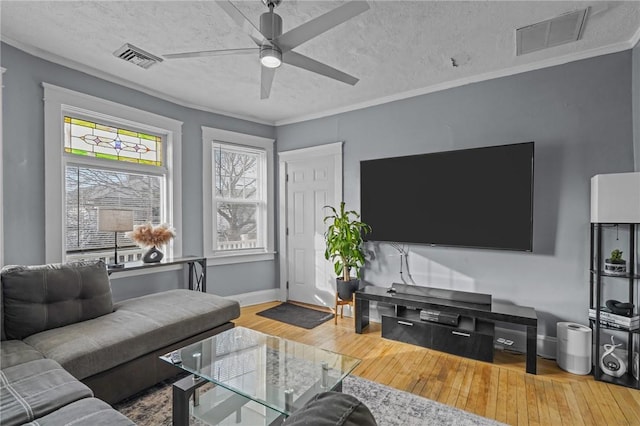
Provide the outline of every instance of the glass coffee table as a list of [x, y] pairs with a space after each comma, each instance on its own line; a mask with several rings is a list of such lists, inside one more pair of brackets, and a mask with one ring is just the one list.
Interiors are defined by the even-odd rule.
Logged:
[[[176, 351], [181, 361], [168, 354], [160, 358], [192, 374], [173, 384], [173, 425], [188, 426], [190, 414], [204, 424], [223, 424], [278, 425], [289, 415], [319, 393], [331, 390], [342, 391], [342, 381], [360, 363], [358, 359], [308, 345], [265, 334], [242, 327], [236, 327]], [[212, 389], [200, 393], [199, 388], [206, 385]], [[189, 402], [193, 394], [193, 405]]]

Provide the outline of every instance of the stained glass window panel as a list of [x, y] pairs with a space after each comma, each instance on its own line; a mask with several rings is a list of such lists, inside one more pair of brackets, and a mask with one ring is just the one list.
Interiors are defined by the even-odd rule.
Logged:
[[157, 135], [129, 130], [71, 117], [64, 116], [64, 144], [65, 152], [75, 155], [90, 156], [103, 159], [159, 166], [163, 166], [162, 155], [162, 137]]

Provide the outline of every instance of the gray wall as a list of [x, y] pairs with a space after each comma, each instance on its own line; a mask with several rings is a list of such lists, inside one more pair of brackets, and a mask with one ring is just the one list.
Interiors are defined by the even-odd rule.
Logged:
[[[588, 304], [589, 213], [590, 179], [594, 174], [631, 171], [634, 167], [631, 101], [631, 50], [513, 76], [482, 82], [325, 118], [277, 127], [278, 150], [283, 151], [344, 140], [344, 197], [348, 206], [359, 209], [359, 160], [531, 141], [536, 141], [534, 208], [534, 252], [530, 253], [410, 245], [409, 263], [413, 281], [418, 284], [490, 293], [497, 299], [535, 307], [541, 320], [540, 334], [555, 336], [556, 320], [569, 320], [585, 323]], [[388, 286], [393, 282], [400, 282], [398, 253], [387, 244], [369, 244], [371, 260], [364, 277], [378, 286]]]
[[[184, 107], [145, 94], [35, 57], [6, 44], [1, 45], [1, 65], [7, 69], [3, 77], [3, 143], [5, 264], [38, 264], [44, 262], [44, 167], [43, 144], [44, 126], [42, 81], [183, 121], [182, 177], [183, 215], [183, 254], [202, 255], [202, 153], [201, 125], [273, 138], [275, 131], [273, 127]], [[208, 290], [221, 295], [236, 294], [277, 287], [275, 262], [259, 262], [255, 263], [208, 268]], [[114, 280], [114, 295], [118, 299], [174, 287], [183, 274], [176, 272]]]
[[[639, 49], [452, 89], [361, 110], [287, 126], [272, 127], [187, 108], [42, 60], [2, 43], [1, 64], [5, 67], [3, 96], [5, 263], [35, 264], [44, 262], [44, 234], [43, 81], [183, 121], [183, 186], [184, 254], [202, 254], [202, 202], [201, 125], [205, 125], [269, 137], [278, 136], [277, 150], [282, 151], [344, 140], [344, 195], [349, 206], [359, 208], [359, 160], [536, 140], [536, 162], [534, 231], [534, 254], [410, 245], [409, 265], [412, 276], [404, 279], [421, 284], [492, 293], [496, 299], [537, 307], [542, 324], [541, 334], [556, 335], [552, 325], [559, 319], [584, 322], [588, 298], [588, 272], [589, 179], [594, 174], [630, 171], [634, 169], [633, 125], [637, 156], [640, 151], [639, 119], [632, 120], [632, 104], [637, 117], [640, 100], [638, 78]], [[277, 287], [277, 268], [273, 261], [208, 268], [208, 291], [228, 295]], [[174, 272], [114, 280], [114, 295], [118, 299], [174, 287], [177, 280], [184, 284], [184, 272]], [[398, 255], [390, 246], [370, 244], [371, 265], [365, 272], [367, 279], [382, 287], [400, 281]], [[634, 70], [632, 94], [632, 59]]]
[[632, 94], [633, 92], [632, 100], [633, 104], [632, 108], [633, 112], [634, 151], [635, 157], [635, 171], [640, 171], [640, 43], [638, 43], [632, 51]]

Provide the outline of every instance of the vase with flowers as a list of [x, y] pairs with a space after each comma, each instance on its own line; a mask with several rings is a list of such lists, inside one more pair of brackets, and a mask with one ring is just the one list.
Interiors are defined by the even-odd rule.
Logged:
[[134, 227], [133, 231], [127, 232], [125, 235], [132, 240], [139, 246], [143, 248], [148, 248], [147, 252], [143, 256], [142, 261], [145, 263], [153, 263], [160, 262], [164, 255], [159, 249], [158, 247], [167, 244], [171, 239], [175, 237], [175, 230], [167, 224], [153, 225], [150, 222], [142, 225], [138, 225]]

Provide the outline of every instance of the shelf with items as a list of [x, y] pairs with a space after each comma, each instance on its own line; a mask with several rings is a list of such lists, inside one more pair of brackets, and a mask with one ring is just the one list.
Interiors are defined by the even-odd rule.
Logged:
[[[624, 279], [632, 279], [636, 280], [640, 279], [640, 274], [636, 274], [638, 273], [632, 275], [628, 273], [621, 275], [613, 274], [602, 272], [599, 274], [603, 277], [619, 278]], [[597, 274], [599, 272], [594, 270], [593, 270], [589, 271], [593, 274]]]
[[[593, 372], [595, 379], [606, 382], [639, 389], [638, 368], [633, 366], [637, 359], [637, 346], [640, 342], [640, 331], [637, 319], [638, 311], [637, 302], [638, 290], [637, 286], [640, 281], [640, 276], [637, 272], [637, 224], [633, 223], [607, 224], [591, 223], [590, 264], [590, 314], [589, 323], [593, 331], [593, 338], [596, 349]], [[604, 305], [611, 306], [607, 300], [613, 292], [617, 298], [634, 305], [632, 310], [625, 315], [619, 312], [608, 310]], [[619, 259], [622, 253], [626, 254], [627, 260], [622, 263], [626, 270], [622, 273], [613, 273], [605, 272], [605, 262], [610, 263], [615, 251]], [[616, 230], [615, 245], [619, 245], [619, 232], [623, 230], [624, 252], [616, 246], [609, 259], [604, 259], [605, 247], [609, 250], [614, 243], [611, 235], [605, 235], [612, 229]], [[615, 343], [622, 343], [626, 337], [627, 350], [613, 348], [614, 353], [601, 366], [601, 358], [605, 352], [605, 345], [610, 348]], [[614, 377], [619, 368], [625, 368], [625, 373], [620, 377]], [[607, 343], [608, 336], [614, 336], [610, 345]], [[611, 375], [604, 371], [609, 366]]]
[[[611, 308], [607, 306], [601, 306], [599, 310], [600, 322], [601, 325], [610, 325], [612, 328], [623, 329], [630, 331], [640, 329], [640, 316], [634, 315], [629, 316], [628, 307], [626, 312], [616, 313], [611, 310], [618, 308], [612, 304]], [[594, 308], [589, 308], [589, 320], [595, 321], [599, 311]]]
[[[600, 324], [600, 328], [609, 330], [614, 331], [624, 332], [628, 332], [636, 334], [640, 334], [640, 328], [635, 328], [631, 329], [624, 326], [618, 326], [606, 323], [601, 320]], [[592, 325], [595, 324], [595, 319], [590, 318], [589, 320]]]

